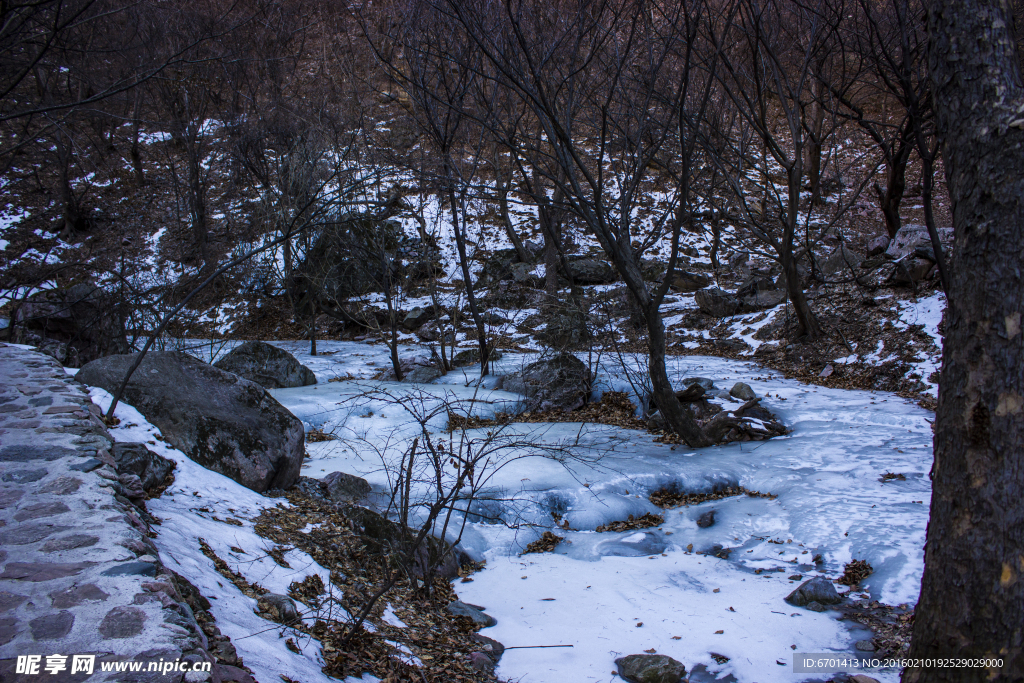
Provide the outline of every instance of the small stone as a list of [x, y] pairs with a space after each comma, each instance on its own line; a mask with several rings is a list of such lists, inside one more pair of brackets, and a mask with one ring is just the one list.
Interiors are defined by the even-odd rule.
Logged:
[[104, 466], [103, 462], [96, 458], [89, 458], [81, 462], [69, 466], [69, 469], [76, 471], [86, 472], [90, 472]]
[[259, 611], [264, 614], [273, 621], [284, 624], [289, 624], [297, 622], [301, 620], [299, 612], [293, 599], [286, 595], [274, 594], [267, 594], [259, 597], [257, 604]]
[[624, 679], [633, 683], [679, 683], [685, 673], [685, 666], [676, 660], [665, 655], [649, 654], [634, 654], [614, 660], [618, 668], [617, 673]]
[[156, 568], [154, 564], [148, 562], [130, 561], [115, 566], [103, 571], [101, 575], [108, 576], [123, 576], [132, 575], [155, 576], [156, 572]]
[[0, 612], [4, 612], [9, 611], [17, 607], [29, 598], [28, 597], [0, 590]]
[[[13, 462], [26, 462], [39, 460], [44, 461], [51, 461], [66, 457], [76, 457], [80, 455], [79, 451], [65, 447], [41, 445], [16, 445], [0, 448], [0, 461]], [[31, 421], [35, 424], [29, 427], [25, 426], [19, 427], [33, 429], [42, 425], [37, 421]], [[17, 424], [13, 423], [6, 426], [13, 428], [18, 428]]]
[[32, 469], [30, 470], [17, 470], [4, 473], [2, 480], [7, 482], [23, 484], [38, 481], [48, 475], [47, 469]]
[[84, 602], [101, 602], [108, 599], [109, 595], [94, 584], [90, 583], [69, 588], [62, 591], [52, 593], [49, 595], [53, 607], [61, 609], [78, 606]]
[[0, 534], [0, 544], [9, 545], [26, 545], [40, 541], [54, 533], [71, 528], [64, 526], [58, 526], [46, 523], [35, 523], [33, 524], [24, 524], [18, 525]]
[[40, 549], [44, 552], [53, 552], [93, 546], [99, 541], [99, 537], [85, 534], [74, 534], [48, 540]]
[[64, 637], [69, 633], [73, 626], [75, 619], [74, 615], [70, 612], [66, 611], [62, 611], [55, 614], [50, 614], [41, 616], [34, 619], [30, 622], [30, 627], [34, 640], [38, 641], [47, 640], [56, 640]]
[[709, 510], [698, 517], [696, 521], [697, 526], [701, 528], [707, 528], [713, 526], [715, 522], [715, 510]]
[[873, 652], [877, 649], [871, 639], [865, 639], [864, 640], [860, 640], [855, 643], [856, 650], [866, 652]]
[[16, 619], [9, 617], [0, 618], [0, 645], [4, 645], [14, 639], [18, 634], [16, 629], [17, 623]]
[[838, 604], [842, 599], [831, 582], [823, 577], [815, 577], [803, 583], [784, 599], [789, 603], [795, 606], [809, 606], [812, 601], [821, 604]]
[[480, 652], [474, 652], [469, 655], [469, 663], [475, 670], [483, 672], [492, 672], [495, 666], [495, 662], [491, 660], [491, 658], [485, 654]]
[[70, 509], [64, 502], [56, 501], [57, 502], [39, 503], [26, 506], [17, 512], [14, 516], [15, 521], [23, 521], [53, 516], [71, 511]]
[[757, 397], [750, 386], [742, 382], [736, 382], [729, 391], [729, 394], [738, 399], [744, 401], [750, 401]]
[[104, 639], [120, 639], [133, 637], [142, 632], [146, 619], [145, 611], [136, 607], [118, 606], [109, 611], [99, 625], [99, 631]]
[[833, 371], [833, 366], [830, 364], [826, 365], [819, 375], [820, 378], [826, 378], [832, 375], [834, 370]]
[[806, 610], [817, 612], [823, 612], [827, 611], [827, 607], [816, 601], [812, 601], [805, 606]]
[[0, 509], [5, 509], [11, 506], [23, 497], [24, 493], [23, 489], [8, 488], [0, 489]]
[[488, 627], [493, 626], [498, 622], [491, 616], [486, 614], [482, 611], [460, 601], [453, 601], [446, 608], [452, 615], [469, 617], [473, 622], [483, 627]]

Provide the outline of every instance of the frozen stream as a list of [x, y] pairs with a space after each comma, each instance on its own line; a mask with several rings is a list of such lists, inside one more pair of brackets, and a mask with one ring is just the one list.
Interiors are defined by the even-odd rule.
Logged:
[[[792, 652], [852, 652], [853, 642], [866, 636], [828, 614], [789, 607], [782, 599], [798, 584], [790, 575], [837, 577], [850, 559], [867, 559], [876, 571], [862, 585], [872, 598], [891, 604], [915, 603], [919, 590], [930, 490], [932, 414], [892, 394], [822, 388], [787, 380], [751, 363], [708, 357], [670, 358], [670, 377], [711, 377], [721, 389], [744, 380], [793, 432], [767, 442], [738, 443], [699, 451], [654, 443], [650, 434], [596, 425], [521, 425], [522, 435], [540, 445], [574, 440], [583, 459], [566, 467], [526, 448], [488, 481], [485, 493], [496, 501], [475, 509], [505, 523], [470, 522], [463, 536], [463, 547], [488, 567], [457, 587], [464, 601], [484, 606], [499, 624], [484, 632], [509, 646], [571, 644], [574, 648], [510, 650], [501, 661], [498, 676], [530, 683], [611, 680], [615, 657], [653, 649], [716, 675], [757, 682], [827, 679], [828, 675], [793, 674]], [[474, 389], [478, 376], [467, 368], [427, 385], [375, 382], [368, 378], [388, 363], [385, 347], [341, 342], [320, 344], [328, 354], [310, 358], [306, 343], [280, 343], [318, 374], [318, 386], [271, 392], [306, 423], [343, 438], [309, 445], [304, 474], [318, 478], [336, 469], [358, 475], [383, 489], [388, 477], [382, 462], [400, 456], [416, 426], [405, 411], [375, 391], [399, 398], [415, 395], [427, 411], [446, 399], [485, 415], [517, 400], [515, 395], [490, 389], [493, 379]], [[662, 512], [647, 500], [648, 493], [669, 484], [694, 493], [726, 482], [777, 495], [775, 500], [740, 496]], [[567, 538], [554, 553], [519, 556], [521, 549], [553, 524], [552, 512], [560, 513], [574, 531], [554, 530]], [[665, 524], [645, 531], [595, 533], [596, 525], [647, 512], [664, 513]], [[602, 365], [596, 390], [629, 388], [620, 366], [610, 361]], [[510, 372], [533, 358], [509, 354], [497, 364], [496, 373]], [[717, 544], [732, 551], [727, 560], [697, 553]], [[717, 523], [698, 529], [696, 518], [713, 507]], [[906, 481], [879, 481], [886, 471], [905, 475]], [[895, 682], [898, 672], [873, 671], [872, 676]], [[443, 430], [444, 413], [430, 421], [431, 429]], [[730, 659], [718, 664], [711, 652]]]

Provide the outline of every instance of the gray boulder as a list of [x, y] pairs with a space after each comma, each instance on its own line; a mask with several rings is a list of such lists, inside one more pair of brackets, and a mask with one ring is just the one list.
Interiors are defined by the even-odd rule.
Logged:
[[[438, 321], [434, 320], [426, 323], [416, 330], [415, 333], [422, 341], [431, 342], [440, 342], [442, 338], [442, 328]], [[449, 345], [454, 344], [455, 336], [454, 331], [449, 328], [444, 333], [444, 344]]]
[[448, 605], [447, 609], [452, 615], [469, 617], [474, 623], [484, 628], [496, 625], [496, 621], [492, 616], [488, 615], [481, 610], [460, 601], [453, 601]]
[[116, 463], [117, 471], [121, 474], [133, 474], [139, 477], [143, 489], [149, 491], [163, 484], [167, 476], [176, 466], [174, 462], [151, 451], [142, 443], [114, 443], [110, 452]]
[[935, 267], [934, 261], [923, 258], [919, 258], [915, 257], [906, 259], [896, 264], [892, 277], [894, 282], [906, 284], [916, 283], [926, 279], [932, 274]]
[[711, 278], [703, 275], [686, 271], [677, 270], [673, 273], [669, 282], [669, 286], [675, 291], [686, 293], [695, 292], [707, 286], [711, 283]]
[[756, 396], [750, 386], [742, 382], [736, 382], [728, 393], [739, 400], [746, 401], [753, 400]]
[[[432, 356], [417, 355], [401, 357], [398, 362], [402, 372], [402, 382], [415, 383], [429, 383], [445, 374], [438, 365], [438, 361]], [[383, 380], [396, 380], [393, 368], [389, 368], [384, 374]]]
[[[270, 488], [289, 489], [298, 478], [304, 452], [304, 431], [302, 423], [268, 394], [262, 386], [178, 352], [149, 352], [132, 376], [123, 398], [159, 429], [167, 442], [204, 467], [220, 473], [257, 492], [263, 492]], [[77, 374], [77, 380], [116, 393], [136, 355], [112, 355], [89, 363]]]
[[787, 603], [800, 607], [807, 606], [814, 602], [824, 605], [837, 604], [842, 600], [831, 581], [823, 577], [816, 577], [803, 583], [785, 598]]
[[540, 360], [527, 366], [522, 370], [502, 377], [498, 388], [525, 395], [524, 410], [531, 411], [539, 410], [543, 411], [554, 410], [570, 411], [582, 406], [589, 398], [592, 378], [588, 367], [576, 357], [569, 354], [559, 354], [549, 358]]
[[313, 385], [317, 383], [314, 373], [298, 362], [292, 354], [277, 347], [260, 341], [250, 341], [242, 344], [215, 362], [214, 366], [270, 389], [290, 388]]
[[701, 377], [687, 377], [682, 380], [681, 384], [686, 387], [696, 384], [702, 387], [704, 390], [709, 392], [715, 389], [715, 385], [712, 379]]
[[869, 241], [867, 247], [867, 253], [868, 257], [872, 257], [880, 255], [888, 248], [890, 241], [889, 235], [879, 235]]
[[679, 683], [685, 673], [685, 666], [676, 660], [665, 655], [649, 654], [636, 654], [616, 659], [615, 663], [618, 668], [618, 674], [625, 680], [634, 683]]
[[553, 349], [564, 350], [576, 349], [586, 347], [593, 337], [588, 325], [589, 319], [586, 313], [578, 308], [568, 307], [563, 307], [549, 313], [546, 326], [536, 334], [537, 339]]
[[737, 313], [741, 306], [740, 300], [733, 295], [719, 288], [710, 287], [696, 292], [695, 301], [699, 309], [706, 314], [718, 318], [728, 317]]
[[612, 283], [619, 279], [618, 273], [612, 265], [606, 261], [596, 258], [586, 257], [571, 260], [569, 266], [575, 283], [579, 285], [595, 285]]
[[403, 327], [410, 332], [420, 328], [435, 317], [434, 312], [432, 308], [419, 307], [415, 307], [406, 315], [402, 323]]
[[370, 484], [364, 479], [344, 472], [336, 471], [325, 476], [322, 481], [331, 500], [335, 502], [356, 503], [368, 496], [372, 490]]
[[[907, 224], [900, 228], [885, 251], [887, 255], [894, 259], [900, 259], [914, 252], [919, 245], [931, 245], [931, 240], [926, 226], [913, 224]], [[941, 243], [946, 246], [952, 243], [953, 237], [953, 228], [939, 228], [937, 230]]]

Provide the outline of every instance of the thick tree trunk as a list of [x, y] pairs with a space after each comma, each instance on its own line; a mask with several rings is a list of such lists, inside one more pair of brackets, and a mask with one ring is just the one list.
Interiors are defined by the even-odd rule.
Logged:
[[906, 669], [903, 681], [1024, 681], [1024, 459], [1024, 336], [1021, 329], [1024, 295], [1024, 138], [1020, 113], [1024, 98], [1007, 0], [936, 0], [928, 5], [929, 67], [954, 219], [955, 246], [951, 261], [942, 374], [936, 422], [933, 490], [921, 594], [910, 652], [911, 657], [994, 657], [1002, 660], [1001, 668]]
[[696, 422], [692, 415], [675, 396], [675, 391], [667, 375], [665, 358], [666, 344], [664, 327], [658, 307], [650, 304], [644, 314], [648, 330], [649, 361], [648, 370], [652, 385], [652, 396], [669, 428], [681, 437], [689, 447], [703, 447], [712, 445]]

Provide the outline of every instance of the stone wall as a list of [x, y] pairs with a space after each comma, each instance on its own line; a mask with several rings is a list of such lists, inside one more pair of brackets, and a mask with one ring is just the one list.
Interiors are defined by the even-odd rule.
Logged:
[[[182, 581], [165, 570], [151, 537], [147, 514], [124, 496], [110, 449], [112, 442], [85, 388], [66, 373], [53, 358], [24, 348], [0, 343], [0, 681], [98, 681], [118, 680], [202, 683], [251, 679], [245, 671], [216, 662], [207, 636], [180, 590]], [[150, 663], [185, 661], [187, 667], [208, 662], [210, 671], [148, 672]], [[104, 663], [142, 662], [142, 672], [102, 672]], [[93, 656], [93, 673], [71, 673], [75, 655]], [[31, 672], [18, 672], [18, 658], [38, 656], [36, 673], [31, 673], [32, 660], [20, 660]]]

